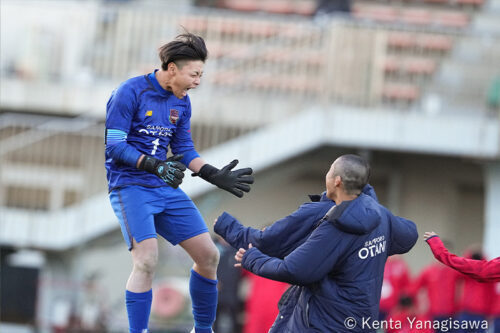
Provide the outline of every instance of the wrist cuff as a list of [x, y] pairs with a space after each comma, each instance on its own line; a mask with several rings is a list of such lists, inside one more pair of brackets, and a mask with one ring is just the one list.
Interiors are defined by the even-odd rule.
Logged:
[[217, 168], [207, 163], [208, 164], [204, 164], [197, 173], [193, 173], [192, 176], [198, 176], [207, 181], [209, 181], [208, 178], [220, 170]]
[[428, 241], [431, 240], [433, 238], [439, 237], [439, 235], [434, 235], [430, 237], [426, 240], [426, 242], [430, 242]]
[[155, 158], [145, 155], [140, 164], [139, 165], [139, 169], [141, 169], [151, 173], [153, 173], [155, 172], [155, 168], [158, 163], [159, 160]]

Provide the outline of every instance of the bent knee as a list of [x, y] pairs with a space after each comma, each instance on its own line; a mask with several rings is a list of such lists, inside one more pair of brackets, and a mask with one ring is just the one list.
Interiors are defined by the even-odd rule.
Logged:
[[137, 258], [134, 262], [134, 270], [136, 270], [146, 274], [152, 274], [155, 272], [157, 264], [157, 256], [155, 255], [147, 255], [149, 256], [144, 256]]
[[216, 270], [219, 262], [220, 256], [219, 252], [215, 246], [213, 250], [207, 252], [202, 258], [197, 261], [196, 260], [196, 264], [204, 269], [212, 270]]

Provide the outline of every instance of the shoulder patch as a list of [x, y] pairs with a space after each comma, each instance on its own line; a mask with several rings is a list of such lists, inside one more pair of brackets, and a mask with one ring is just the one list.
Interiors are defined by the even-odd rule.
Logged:
[[169, 118], [170, 123], [174, 124], [175, 125], [179, 118], [179, 111], [175, 109], [170, 109], [170, 113]]

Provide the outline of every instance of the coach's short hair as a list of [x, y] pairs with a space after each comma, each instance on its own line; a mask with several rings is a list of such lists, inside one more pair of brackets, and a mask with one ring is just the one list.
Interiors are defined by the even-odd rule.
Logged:
[[340, 176], [345, 192], [350, 195], [360, 194], [364, 186], [368, 183], [370, 174], [370, 167], [367, 161], [358, 155], [350, 154], [339, 156], [335, 163], [333, 177]]
[[164, 45], [159, 48], [159, 57], [162, 64], [161, 66], [163, 70], [167, 70], [169, 63], [174, 62], [177, 66], [182, 67], [182, 64], [178, 63], [185, 60], [200, 60], [204, 63], [208, 55], [208, 52], [203, 38], [188, 32], [186, 32], [177, 36], [174, 40]]

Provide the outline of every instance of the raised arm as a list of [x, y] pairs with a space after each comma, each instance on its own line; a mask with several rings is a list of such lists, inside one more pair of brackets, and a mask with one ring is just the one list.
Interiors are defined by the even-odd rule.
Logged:
[[247, 248], [250, 242], [264, 253], [274, 257], [283, 258], [304, 242], [313, 230], [315, 225], [335, 203], [331, 202], [311, 203], [306, 203], [300, 206], [298, 210], [286, 217], [275, 222], [271, 225], [263, 230], [243, 226], [235, 217], [225, 212], [217, 219], [213, 230], [222, 237], [235, 248]]
[[390, 220], [391, 238], [390, 247], [387, 255], [402, 254], [407, 252], [414, 246], [418, 239], [418, 233], [417, 228], [415, 223], [411, 221], [404, 218], [392, 215], [391, 213], [387, 211]]
[[433, 232], [426, 232], [424, 235], [424, 239], [428, 243], [435, 258], [442, 263], [462, 273], [482, 282], [487, 282], [500, 281], [500, 256], [490, 261], [482, 260], [477, 260], [469, 259], [457, 256], [449, 252], [444, 245], [438, 235]]

